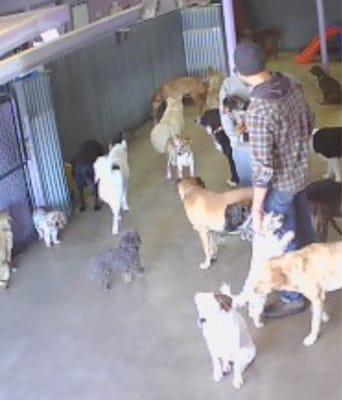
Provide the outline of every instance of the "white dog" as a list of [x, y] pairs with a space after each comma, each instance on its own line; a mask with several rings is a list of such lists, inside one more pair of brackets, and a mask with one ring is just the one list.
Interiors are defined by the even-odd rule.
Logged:
[[168, 139], [177, 135], [180, 135], [184, 127], [184, 123], [183, 104], [181, 98], [176, 98], [168, 97], [166, 101], [167, 104], [166, 109], [159, 123], [155, 125], [151, 132], [150, 137], [152, 145], [158, 153], [165, 153]]
[[266, 262], [270, 259], [284, 254], [289, 244], [294, 238], [294, 232], [290, 231], [286, 233], [279, 239], [277, 232], [283, 225], [283, 216], [272, 213], [265, 214], [262, 224], [261, 232], [253, 235], [252, 244], [252, 256], [249, 273], [242, 290], [239, 295], [235, 296], [231, 294], [229, 286], [224, 284], [221, 288], [222, 292], [233, 298], [233, 307], [241, 307], [248, 303], [249, 315], [253, 320], [257, 328], [264, 326], [261, 320], [262, 313], [266, 302], [267, 297], [255, 293], [255, 286]]
[[66, 217], [64, 213], [58, 210], [46, 211], [42, 208], [39, 208], [33, 211], [33, 220], [34, 226], [38, 234], [40, 240], [44, 240], [47, 247], [51, 247], [52, 244], [60, 244], [61, 242], [58, 238], [59, 231], [65, 227], [67, 223]]
[[112, 146], [108, 154], [97, 159], [94, 164], [95, 178], [95, 182], [98, 183], [98, 193], [101, 200], [108, 204], [112, 211], [113, 217], [112, 234], [115, 235], [119, 233], [119, 228], [120, 210], [128, 211], [129, 209], [127, 198], [129, 173], [129, 169], [127, 157], [127, 143], [124, 139], [120, 142]]
[[13, 244], [12, 219], [8, 211], [0, 211], [0, 287], [8, 287], [11, 271], [11, 267]]
[[172, 166], [177, 168], [177, 173], [179, 179], [183, 178], [183, 168], [189, 168], [190, 177], [195, 175], [194, 168], [195, 162], [194, 155], [190, 146], [191, 139], [187, 138], [183, 138], [179, 135], [173, 136], [175, 137], [170, 137], [167, 143], [167, 154], [168, 154], [166, 179], [171, 179], [172, 177], [171, 168]]
[[247, 366], [252, 362], [256, 355], [256, 348], [251, 338], [245, 321], [241, 315], [231, 307], [232, 303], [232, 299], [224, 294], [206, 293], [201, 292], [195, 295], [194, 300], [198, 310], [198, 323], [202, 330], [203, 335], [206, 341], [209, 352], [211, 356], [213, 367], [213, 378], [215, 382], [221, 381], [223, 375], [230, 372], [231, 368], [230, 363], [233, 363], [233, 386], [238, 389], [243, 383], [243, 379], [242, 375]]

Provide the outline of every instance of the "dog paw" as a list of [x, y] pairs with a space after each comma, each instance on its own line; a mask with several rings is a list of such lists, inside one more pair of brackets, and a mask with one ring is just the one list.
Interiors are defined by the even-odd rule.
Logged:
[[322, 316], [322, 322], [326, 323], [329, 322], [330, 318], [329, 314], [325, 311], [323, 311]]
[[217, 371], [219, 372], [214, 372], [213, 374], [213, 378], [214, 382], [220, 382], [223, 377], [223, 375], [222, 371]]
[[303, 344], [308, 347], [309, 346], [313, 345], [316, 342], [317, 338], [315, 335], [310, 334], [304, 339]]
[[57, 245], [61, 244], [61, 241], [59, 240], [55, 240], [54, 243], [55, 244]]
[[0, 288], [8, 289], [9, 287], [8, 282], [6, 281], [0, 281]]
[[206, 262], [202, 262], [199, 266], [199, 269], [204, 270], [208, 269], [210, 268], [210, 264]]
[[128, 212], [130, 209], [128, 205], [125, 205], [121, 208], [125, 211]]
[[260, 329], [260, 328], [264, 327], [264, 322], [260, 320], [254, 320], [254, 324], [256, 328]]
[[234, 388], [236, 389], [240, 389], [244, 382], [242, 376], [237, 376], [239, 377], [234, 377], [233, 382], [233, 384], [232, 382]]

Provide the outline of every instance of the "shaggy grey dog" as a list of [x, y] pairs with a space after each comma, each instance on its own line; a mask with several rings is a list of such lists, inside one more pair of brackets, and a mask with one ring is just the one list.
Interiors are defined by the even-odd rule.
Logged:
[[113, 271], [117, 271], [121, 272], [123, 279], [127, 283], [132, 281], [132, 273], [142, 274], [145, 271], [141, 263], [139, 250], [141, 245], [141, 239], [139, 233], [135, 231], [129, 231], [122, 234], [118, 248], [110, 249], [95, 258], [90, 265], [89, 277], [99, 283], [103, 289], [110, 289], [112, 282], [112, 275]]

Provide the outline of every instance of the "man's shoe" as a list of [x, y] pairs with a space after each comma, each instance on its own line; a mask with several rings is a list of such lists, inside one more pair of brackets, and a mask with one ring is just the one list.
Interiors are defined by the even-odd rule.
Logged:
[[301, 298], [295, 301], [288, 302], [284, 302], [279, 298], [278, 300], [265, 307], [263, 314], [264, 318], [272, 319], [281, 318], [297, 314], [302, 312], [306, 309], [307, 303], [305, 299]]

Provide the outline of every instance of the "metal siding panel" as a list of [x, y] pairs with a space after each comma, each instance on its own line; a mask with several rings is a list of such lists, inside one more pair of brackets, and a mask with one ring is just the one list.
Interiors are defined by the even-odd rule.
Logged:
[[210, 28], [208, 29], [199, 29], [187, 31], [183, 33], [186, 58], [187, 70], [189, 75], [204, 76], [207, 72], [208, 68], [212, 67], [217, 70], [223, 72], [227, 72], [225, 50], [222, 36], [222, 32], [220, 28]]
[[188, 75], [205, 76], [209, 67], [213, 67], [216, 70], [227, 73], [226, 51], [224, 43], [222, 12], [221, 6], [211, 6], [209, 7], [200, 7], [186, 8], [182, 10], [183, 37], [186, 59], [187, 71]]
[[47, 73], [35, 73], [15, 83], [14, 87], [18, 86], [21, 88], [25, 103], [25, 111], [19, 102], [19, 112], [25, 114], [28, 118], [30, 126], [31, 142], [35, 156], [39, 180], [43, 190], [44, 198], [39, 199], [35, 199], [35, 206], [40, 207], [57, 208], [62, 210], [70, 216], [71, 212], [71, 201], [65, 173], [64, 163], [60, 147], [50, 86], [50, 79]]
[[133, 129], [145, 121], [151, 114], [151, 97], [155, 90], [167, 80], [186, 74], [185, 54], [182, 33], [182, 21], [180, 12], [174, 12], [132, 26], [126, 40], [117, 43], [115, 33], [108, 34], [96, 42], [72, 53], [46, 66], [51, 72], [52, 88], [56, 112], [57, 123], [64, 156], [66, 160], [71, 160], [75, 154], [82, 141], [93, 138], [105, 143], [120, 130]]
[[191, 7], [182, 9], [182, 16], [183, 30], [202, 29], [216, 27], [222, 25], [222, 10], [220, 5], [215, 5], [207, 7]]

